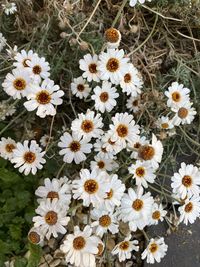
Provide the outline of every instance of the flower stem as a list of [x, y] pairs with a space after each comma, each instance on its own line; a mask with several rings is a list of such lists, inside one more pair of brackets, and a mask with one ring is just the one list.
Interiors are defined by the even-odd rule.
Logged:
[[122, 3], [122, 4], [119, 10], [118, 11], [118, 12], [112, 24], [112, 27], [114, 27], [118, 20], [120, 16], [122, 11], [126, 4], [128, 0], [124, 0]]

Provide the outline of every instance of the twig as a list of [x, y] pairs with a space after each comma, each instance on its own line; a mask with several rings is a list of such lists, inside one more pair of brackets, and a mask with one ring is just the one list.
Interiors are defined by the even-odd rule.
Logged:
[[126, 4], [128, 0], [124, 0], [122, 3], [122, 4], [119, 10], [118, 11], [118, 12], [112, 24], [112, 27], [114, 27], [118, 20], [120, 16], [122, 11]]
[[150, 33], [144, 41], [135, 49], [128, 54], [127, 57], [131, 57], [129, 56], [131, 55], [137, 51], [149, 40], [153, 33], [155, 29], [158, 19], [158, 15], [156, 15], [155, 21], [152, 29]]
[[102, 0], [99, 0], [96, 5], [94, 9], [89, 18], [79, 33], [78, 32], [77, 39], [78, 39], [85, 29], [91, 20], [95, 13]]
[[167, 17], [155, 10], [150, 8], [151, 7], [145, 6], [147, 5], [142, 5], [142, 7], [143, 7], [154, 13], [163, 18], [168, 20], [172, 20], [182, 22], [183, 20], [170, 17]]
[[[45, 149], [45, 152], [47, 152], [48, 146], [49, 146], [52, 134], [53, 126], [55, 118], [55, 115], [54, 115], [51, 122], [49, 134], [49, 138]], [[57, 110], [57, 107], [56, 108]]]
[[26, 111], [27, 110], [23, 110], [22, 112], [7, 124], [0, 132], [0, 137], [13, 123], [14, 122], [23, 115]]

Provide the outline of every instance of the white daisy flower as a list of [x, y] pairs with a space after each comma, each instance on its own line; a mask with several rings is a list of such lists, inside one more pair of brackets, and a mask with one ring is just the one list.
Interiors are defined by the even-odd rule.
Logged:
[[125, 74], [128, 70], [128, 64], [129, 58], [125, 58], [124, 55], [124, 50], [122, 49], [120, 50], [116, 49], [108, 49], [107, 52], [102, 52], [99, 57], [100, 59], [98, 69], [100, 72], [100, 78], [103, 80], [109, 80], [114, 84], [119, 84]]
[[91, 96], [91, 100], [92, 98], [95, 102], [95, 108], [98, 112], [98, 110], [103, 113], [106, 111], [109, 112], [115, 107], [117, 103], [115, 99], [119, 97], [119, 93], [118, 95], [117, 90], [114, 86], [113, 88], [111, 83], [107, 81], [103, 81], [102, 86], [103, 87], [96, 86], [94, 89], [94, 95]]
[[136, 240], [129, 240], [131, 239], [131, 235], [130, 235], [127, 237], [122, 241], [116, 245], [113, 249], [111, 253], [114, 255], [118, 255], [120, 263], [126, 260], [127, 259], [131, 259], [132, 254], [132, 251], [139, 251], [138, 241]]
[[113, 211], [115, 207], [115, 206], [119, 207], [121, 203], [121, 199], [123, 195], [125, 190], [125, 186], [121, 181], [116, 174], [112, 174], [114, 175], [110, 175], [108, 182], [109, 184], [109, 190], [106, 194], [106, 196], [104, 199], [103, 205], [101, 206], [105, 207], [105, 209], [109, 211]]
[[132, 63], [129, 63], [127, 72], [123, 75], [123, 77], [120, 82], [120, 85], [122, 89], [122, 92], [127, 93], [127, 95], [131, 95], [133, 97], [137, 97], [139, 93], [140, 95], [141, 93], [141, 89], [143, 85], [143, 81], [141, 76], [138, 71], [133, 65]]
[[82, 232], [78, 226], [74, 226], [74, 232], [75, 233], [66, 235], [66, 237], [63, 243], [60, 248], [63, 253], [65, 254], [65, 258], [66, 262], [74, 265], [77, 267], [94, 267], [96, 266], [95, 261], [95, 254], [98, 254], [98, 250], [99, 238], [93, 235], [92, 234], [92, 229], [91, 227], [87, 225], [83, 230]]
[[162, 204], [159, 204], [159, 205], [156, 203], [154, 203], [152, 208], [152, 212], [149, 225], [157, 225], [160, 220], [162, 222], [167, 213], [168, 212], [164, 210]]
[[186, 199], [184, 205], [178, 208], [179, 211], [181, 215], [180, 214], [179, 222], [183, 222], [184, 224], [188, 225], [188, 222], [192, 224], [194, 223], [196, 219], [200, 216], [200, 197], [193, 196], [191, 199]]
[[139, 126], [135, 124], [135, 122], [132, 115], [130, 115], [126, 112], [124, 113], [116, 113], [114, 117], [112, 117], [112, 120], [113, 124], [109, 126], [112, 133], [111, 140], [112, 141], [116, 142], [114, 141], [120, 140], [120, 141], [122, 148], [125, 148], [126, 146], [126, 141], [129, 142], [133, 142], [137, 137], [140, 132], [139, 130]]
[[82, 75], [84, 79], [85, 77], [89, 83], [90, 82], [93, 81], [98, 82], [100, 81], [98, 67], [98, 57], [97, 55], [93, 55], [87, 54], [79, 61], [79, 66], [82, 71], [84, 71]]
[[147, 247], [144, 251], [143, 250], [142, 257], [143, 261], [146, 257], [147, 263], [154, 264], [156, 262], [160, 263], [161, 260], [166, 254], [168, 247], [165, 243], [164, 238], [152, 239], [154, 238], [150, 239], [149, 243]]
[[41, 230], [48, 240], [49, 240], [52, 234], [54, 238], [58, 237], [58, 233], [65, 234], [67, 231], [65, 227], [68, 223], [70, 219], [71, 218], [66, 216], [67, 212], [67, 209], [61, 204], [59, 200], [55, 199], [52, 200], [48, 199], [46, 200], [41, 202], [37, 209], [34, 211], [40, 216], [35, 216], [33, 217], [34, 227], [40, 227]]
[[186, 165], [183, 161], [181, 164], [181, 168], [180, 168], [178, 173], [174, 173], [173, 177], [171, 178], [172, 182], [171, 186], [173, 190], [173, 193], [178, 194], [179, 194], [182, 199], [189, 197], [189, 198], [193, 196], [199, 196], [200, 190], [200, 173], [199, 169], [195, 166], [191, 164]]
[[29, 232], [28, 235], [28, 240], [32, 243], [36, 245], [41, 245], [41, 246], [43, 245], [44, 237], [43, 233], [42, 232], [40, 227], [32, 227]]
[[156, 123], [157, 127], [163, 130], [168, 130], [174, 128], [174, 126], [173, 121], [169, 119], [170, 118], [166, 116], [162, 116], [162, 117], [158, 119]]
[[35, 83], [30, 86], [30, 90], [28, 96], [27, 95], [28, 100], [24, 104], [25, 108], [29, 111], [33, 111], [33, 110], [37, 109], [36, 115], [37, 115], [42, 118], [46, 117], [48, 115], [55, 116], [56, 112], [55, 106], [60, 105], [64, 102], [61, 98], [64, 94], [64, 93], [60, 88], [58, 85], [54, 85], [54, 81], [50, 80], [51, 79], [47, 79], [43, 81], [41, 85]]
[[15, 55], [16, 56], [18, 49], [18, 48], [15, 44], [13, 48], [9, 46], [9, 49], [6, 49], [7, 54], [9, 59], [15, 60], [14, 59]]
[[103, 199], [107, 196], [106, 192], [109, 192], [109, 186], [107, 182], [107, 177], [108, 175], [104, 172], [103, 171], [99, 173], [95, 169], [90, 172], [88, 169], [82, 169], [80, 172], [80, 179], [77, 179], [72, 182], [73, 188], [72, 192], [74, 193], [73, 198], [76, 199], [82, 199], [83, 201], [83, 206], [87, 207], [92, 203], [94, 207], [98, 207], [99, 205], [103, 203]]
[[27, 175], [31, 172], [34, 176], [36, 173], [38, 168], [39, 169], [43, 169], [43, 164], [47, 161], [43, 158], [45, 153], [46, 152], [42, 152], [42, 150], [36, 142], [35, 140], [31, 140], [30, 145], [28, 140], [25, 140], [23, 144], [17, 142], [16, 149], [13, 150], [13, 156], [11, 160], [11, 162], [15, 164], [14, 166], [15, 168], [19, 168], [19, 172], [24, 172], [25, 175]]
[[[129, 6], [130, 5], [132, 7], [134, 7], [137, 3], [142, 4], [144, 4], [146, 0], [130, 0]], [[146, 1], [150, 2], [153, 0], [148, 0]]]
[[16, 147], [16, 142], [12, 139], [10, 137], [6, 138], [2, 137], [0, 143], [0, 156], [5, 159], [11, 160], [13, 157], [13, 151]]
[[89, 94], [91, 90], [91, 89], [85, 79], [81, 78], [83, 77], [81, 76], [82, 77], [74, 78], [72, 83], [71, 84], [71, 88], [72, 94], [81, 99], [86, 98]]
[[159, 167], [159, 163], [161, 162], [163, 153], [163, 146], [161, 142], [162, 141], [157, 140], [157, 138], [153, 133], [152, 135], [152, 141], [151, 145], [144, 145], [139, 147], [138, 152], [138, 157], [141, 161], [142, 160], [151, 162], [153, 168], [156, 169]]
[[116, 140], [117, 141], [112, 141], [111, 138], [113, 134], [112, 131], [107, 131], [102, 137], [102, 145], [103, 149], [105, 149], [109, 155], [112, 155], [112, 158], [122, 150], [122, 147], [120, 139]]
[[11, 71], [13, 72], [12, 73], [8, 73], [3, 83], [2, 84], [3, 90], [9, 95], [13, 97], [13, 99], [20, 99], [25, 96], [27, 96], [28, 90], [30, 86], [31, 81], [30, 76], [30, 72], [26, 69], [15, 69]]
[[13, 67], [14, 66], [17, 68], [25, 68], [29, 67], [27, 63], [27, 61], [33, 61], [31, 60], [35, 57], [38, 57], [38, 54], [33, 52], [33, 50], [29, 50], [27, 53], [25, 50], [21, 50], [21, 52], [18, 52], [14, 57], [14, 59], [17, 61], [13, 63]]
[[0, 53], [2, 51], [5, 46], [7, 41], [1, 32], [0, 33]]
[[1, 4], [5, 14], [8, 15], [13, 14], [17, 11], [17, 7], [15, 3], [11, 2], [12, 3], [6, 2], [5, 4]]
[[188, 102], [186, 102], [179, 108], [172, 108], [173, 111], [177, 113], [175, 115], [172, 120], [172, 121], [174, 125], [179, 126], [181, 124], [190, 124], [194, 119], [197, 113], [193, 106], [192, 108], [192, 103]]
[[97, 249], [98, 247], [98, 254], [97, 252], [96, 257], [101, 257], [103, 254], [105, 248], [105, 244], [99, 239]]
[[90, 153], [92, 148], [92, 144], [88, 143], [87, 140], [84, 140], [80, 138], [82, 137], [78, 137], [76, 133], [72, 133], [72, 135], [69, 135], [71, 134], [65, 132], [60, 138], [60, 142], [58, 143], [58, 147], [63, 148], [59, 152], [60, 155], [64, 155], [63, 161], [69, 163], [70, 163], [74, 160], [76, 164], [80, 164], [79, 163], [86, 160], [86, 158], [85, 154], [89, 154]]
[[0, 121], [2, 121], [6, 119], [6, 117], [11, 116], [16, 112], [16, 110], [15, 106], [13, 106], [11, 105], [10, 107], [9, 103], [5, 102], [7, 101], [4, 101], [0, 102]]
[[71, 130], [75, 133], [76, 133], [79, 138], [83, 137], [83, 138], [88, 140], [89, 141], [90, 141], [92, 137], [97, 138], [98, 138], [103, 134], [103, 130], [100, 129], [103, 127], [102, 118], [100, 114], [97, 114], [95, 115], [94, 111], [92, 111], [88, 109], [86, 113], [87, 114], [82, 113], [78, 114], [78, 118], [72, 121]]
[[97, 155], [94, 157], [95, 161], [91, 161], [90, 164], [90, 168], [93, 169], [97, 169], [97, 171], [112, 171], [120, 166], [115, 162], [115, 158], [111, 159], [108, 159], [103, 156], [103, 157], [99, 155]]
[[100, 238], [106, 233], [109, 231], [110, 232], [113, 234], [115, 234], [119, 232], [119, 226], [116, 218], [114, 214], [111, 212], [105, 210], [99, 209], [93, 209], [91, 212], [91, 219], [95, 220], [95, 221], [91, 223], [91, 227], [94, 228], [93, 230], [97, 236], [101, 237]]
[[46, 134], [42, 136], [40, 140], [40, 142], [41, 146], [46, 147], [49, 141], [50, 136]]
[[147, 224], [148, 226], [150, 215], [151, 217], [152, 206], [154, 202], [153, 198], [149, 192], [143, 195], [143, 191], [144, 192], [142, 187], [140, 187], [136, 193], [132, 188], [128, 188], [128, 194], [124, 194], [124, 195], [121, 200], [121, 206], [119, 207], [118, 214], [119, 219], [120, 219], [124, 222], [128, 222], [131, 231], [136, 231], [138, 227], [141, 231]]
[[184, 88], [184, 85], [177, 82], [173, 82], [170, 87], [169, 87], [167, 91], [165, 91], [165, 95], [168, 97], [167, 106], [171, 108], [175, 108], [183, 106], [184, 103], [189, 101], [189, 97], [190, 89], [186, 88]]
[[42, 79], [47, 79], [50, 75], [49, 70], [50, 72], [50, 67], [48, 62], [47, 61], [46, 62], [44, 57], [40, 57], [34, 54], [34, 56], [30, 59], [32, 60], [27, 60], [26, 63], [28, 65], [28, 69], [29, 69], [31, 73], [31, 77], [35, 80], [33, 81], [40, 82], [41, 80]]
[[54, 198], [58, 200], [66, 206], [65, 207], [67, 210], [66, 204], [67, 206], [70, 204], [71, 200], [71, 186], [68, 181], [68, 183], [62, 183], [61, 184], [60, 179], [54, 178], [51, 180], [49, 178], [45, 178], [44, 181], [44, 186], [39, 186], [35, 192], [35, 195], [41, 198], [37, 200], [39, 203], [44, 200], [46, 199], [50, 199], [52, 202]]
[[137, 113], [141, 108], [140, 97], [131, 97], [127, 99], [127, 103], [126, 105], [127, 109], [130, 109], [128, 110], [133, 111], [133, 113]]
[[114, 158], [114, 154], [116, 154], [112, 151], [113, 152], [108, 151], [106, 147], [104, 142], [100, 139], [97, 139], [95, 143], [94, 144], [94, 151], [99, 153], [97, 155], [100, 157], [107, 159], [112, 159]]
[[107, 47], [110, 48], [118, 48], [118, 47], [120, 44], [121, 39], [121, 35], [120, 31], [114, 28], [110, 28], [106, 30], [105, 33], [105, 38], [107, 42]]
[[137, 159], [138, 157], [138, 152], [140, 147], [146, 145], [150, 144], [149, 143], [146, 138], [145, 136], [139, 136], [139, 134], [133, 142], [129, 142], [127, 146], [127, 149], [128, 151], [132, 151], [130, 158], [132, 158]]
[[154, 183], [156, 176], [154, 173], [155, 171], [152, 167], [151, 163], [147, 161], [145, 161], [147, 162], [138, 160], [128, 168], [130, 174], [133, 174], [133, 177], [136, 181], [136, 185], [139, 186], [143, 186], [144, 188], [148, 188], [148, 183]]

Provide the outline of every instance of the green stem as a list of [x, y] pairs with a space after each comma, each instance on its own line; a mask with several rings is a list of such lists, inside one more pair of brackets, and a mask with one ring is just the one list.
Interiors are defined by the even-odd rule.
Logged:
[[26, 110], [23, 110], [21, 113], [12, 120], [9, 122], [11, 123], [9, 123], [1, 130], [0, 135], [1, 136], [12, 124], [26, 112]]
[[122, 3], [122, 4], [113, 22], [111, 27], [115, 27], [115, 25], [117, 22], [120, 16], [122, 11], [126, 4], [128, 0], [124, 0]]
[[147, 234], [144, 230], [141, 230], [141, 231], [143, 234], [146, 240], [149, 242], [149, 238]]
[[179, 128], [183, 134], [184, 134], [187, 139], [191, 141], [191, 143], [195, 144], [196, 146], [200, 147], [200, 144], [190, 137], [179, 125]]
[[149, 184], [148, 183], [148, 187], [155, 191], [156, 192], [161, 193], [159, 194], [163, 194], [168, 197], [174, 200], [175, 201], [179, 202], [180, 204], [181, 202], [181, 201], [173, 197], [169, 194], [158, 189]]
[[158, 20], [158, 15], [156, 15], [155, 21], [152, 29], [150, 33], [144, 41], [135, 49], [127, 55], [128, 57], [140, 49], [150, 38], [153, 34], [154, 31]]

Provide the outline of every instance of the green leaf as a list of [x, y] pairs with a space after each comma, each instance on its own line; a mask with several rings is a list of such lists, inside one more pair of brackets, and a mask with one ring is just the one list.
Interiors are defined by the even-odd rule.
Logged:
[[9, 226], [9, 230], [11, 237], [15, 240], [20, 240], [21, 238], [21, 227], [20, 223], [19, 225], [13, 225], [13, 224]]
[[3, 182], [8, 183], [14, 184], [19, 182], [21, 179], [21, 177], [17, 174], [15, 172], [9, 171], [10, 170], [4, 168], [0, 168], [0, 178]]
[[14, 263], [14, 267], [23, 267], [27, 266], [27, 260], [24, 258], [16, 258]]
[[7, 160], [6, 160], [2, 158], [0, 158], [0, 168], [4, 168], [7, 164]]
[[38, 245], [36, 245], [29, 243], [30, 256], [28, 260], [28, 263], [27, 267], [38, 267], [38, 265], [40, 261], [40, 259], [42, 255], [42, 250], [40, 246]]

